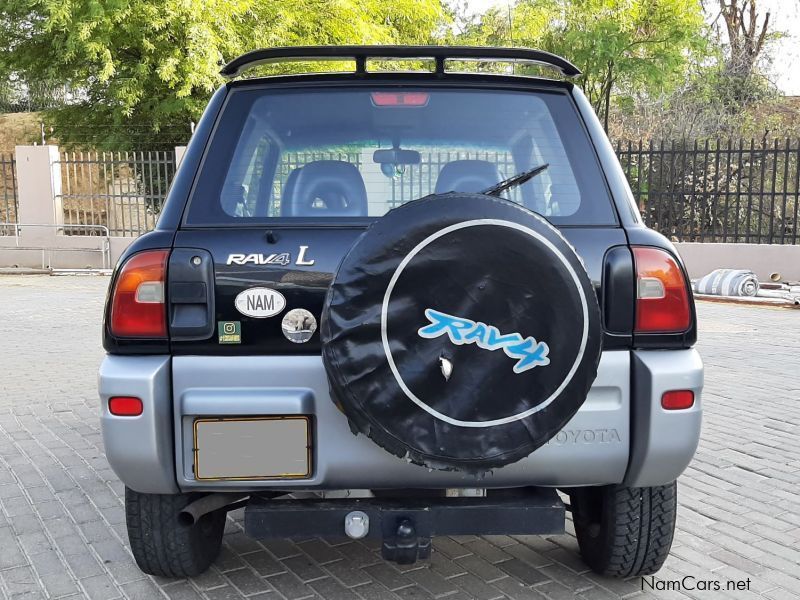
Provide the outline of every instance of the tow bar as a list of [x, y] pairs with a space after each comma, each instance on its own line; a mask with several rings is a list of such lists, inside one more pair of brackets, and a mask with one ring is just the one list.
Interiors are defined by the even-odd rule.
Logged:
[[527, 535], [558, 534], [564, 532], [565, 508], [554, 488], [522, 488], [507, 490], [489, 490], [487, 497], [452, 497], [409, 499], [405, 498], [319, 499], [269, 499], [253, 496], [245, 509], [245, 532], [253, 538], [276, 538], [305, 536], [365, 538], [382, 539], [382, 554], [384, 559], [402, 564], [410, 564], [430, 556], [432, 537], [436, 535], [493, 535], [510, 534]]

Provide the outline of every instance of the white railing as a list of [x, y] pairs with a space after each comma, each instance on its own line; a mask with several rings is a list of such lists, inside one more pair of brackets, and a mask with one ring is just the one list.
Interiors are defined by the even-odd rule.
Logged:
[[[102, 269], [110, 269], [111, 265], [110, 237], [108, 228], [102, 225], [66, 224], [17, 223], [13, 225], [15, 241], [15, 245], [11, 247], [2, 247], [3, 250], [41, 251], [41, 269], [52, 268], [53, 253], [70, 252], [97, 253], [101, 254]], [[82, 231], [95, 231], [99, 233], [90, 238], [98, 241], [98, 246], [76, 246], [60, 244], [57, 240], [40, 243], [28, 243], [24, 240], [21, 244], [23, 229], [36, 229], [53, 230], [57, 238], [59, 234], [66, 235], [71, 229], [78, 228]]]

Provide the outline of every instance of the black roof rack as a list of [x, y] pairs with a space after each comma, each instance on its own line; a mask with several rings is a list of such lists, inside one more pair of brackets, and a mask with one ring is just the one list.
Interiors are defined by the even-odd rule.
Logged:
[[407, 46], [385, 45], [362, 45], [360, 46], [303, 46], [270, 48], [255, 50], [242, 55], [225, 65], [219, 73], [226, 78], [233, 78], [247, 70], [260, 64], [295, 61], [342, 60], [354, 60], [356, 64], [356, 73], [366, 73], [366, 61], [371, 58], [378, 59], [434, 59], [436, 73], [443, 74], [445, 60], [455, 60], [519, 62], [532, 63], [556, 69], [564, 76], [573, 77], [581, 74], [580, 70], [566, 59], [548, 52], [525, 48], [449, 46]]

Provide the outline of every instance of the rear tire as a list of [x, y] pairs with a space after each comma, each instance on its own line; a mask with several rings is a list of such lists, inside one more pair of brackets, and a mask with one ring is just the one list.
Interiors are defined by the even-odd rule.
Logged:
[[575, 529], [582, 557], [590, 568], [598, 574], [619, 578], [654, 574], [659, 570], [668, 556], [672, 544], [676, 519], [677, 497], [676, 481], [663, 486], [639, 488], [616, 485], [588, 488], [576, 488], [569, 490]]
[[132, 552], [140, 569], [147, 574], [171, 578], [195, 577], [208, 569], [220, 552], [226, 517], [226, 510], [220, 510], [204, 515], [192, 526], [179, 517], [180, 511], [200, 496], [187, 494], [166, 495], [138, 493], [126, 487], [125, 502], [127, 529]]

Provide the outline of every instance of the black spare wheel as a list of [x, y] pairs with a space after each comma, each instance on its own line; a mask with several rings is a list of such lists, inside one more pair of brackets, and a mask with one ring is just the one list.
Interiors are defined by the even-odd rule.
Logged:
[[346, 414], [354, 431], [364, 433], [389, 452], [430, 468], [478, 472], [518, 461], [552, 438], [580, 408], [596, 375], [601, 349], [600, 313], [593, 288], [582, 263], [568, 242], [545, 219], [509, 201], [480, 194], [450, 193], [425, 197], [396, 208], [374, 223], [357, 241], [342, 261], [326, 299], [321, 326], [323, 358], [334, 399]]

